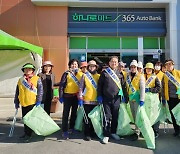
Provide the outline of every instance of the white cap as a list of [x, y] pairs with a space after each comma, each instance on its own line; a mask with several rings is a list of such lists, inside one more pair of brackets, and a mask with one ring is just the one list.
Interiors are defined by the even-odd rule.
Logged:
[[124, 64], [121, 60], [119, 63], [119, 66], [125, 67], [125, 62]]
[[137, 67], [142, 68], [143, 70], [143, 66], [141, 61], [139, 61]]
[[136, 66], [137, 68], [138, 65], [136, 60], [132, 60], [132, 63], [131, 61], [130, 66]]

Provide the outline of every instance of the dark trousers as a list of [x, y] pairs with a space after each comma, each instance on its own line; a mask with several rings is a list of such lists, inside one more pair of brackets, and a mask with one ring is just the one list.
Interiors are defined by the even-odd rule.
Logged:
[[[30, 105], [26, 107], [22, 107], [22, 117], [24, 117], [29, 111], [33, 109], [34, 105]], [[26, 125], [24, 123], [24, 132], [27, 136], [31, 136], [33, 131], [33, 130]]]
[[103, 103], [103, 105], [105, 113], [104, 123], [104, 127], [103, 132], [104, 130], [104, 136], [109, 137], [111, 133], [112, 134], [115, 134], [116, 132], [118, 121], [118, 116], [120, 104], [120, 98], [118, 95], [116, 98], [112, 99], [108, 99], [104, 98]]
[[48, 115], [50, 115], [51, 105], [51, 101], [53, 100], [47, 100], [41, 103], [44, 104], [44, 109]]
[[159, 121], [152, 126], [152, 127], [155, 133], [156, 131], [158, 134], [159, 131], [160, 121]]
[[91, 121], [89, 117], [88, 116], [88, 115], [94, 108], [95, 107], [97, 106], [95, 105], [84, 104], [84, 108], [86, 115], [88, 119], [88, 125], [84, 120], [84, 135], [87, 136], [93, 136], [94, 134], [94, 129]]
[[75, 122], [76, 118], [77, 109], [78, 105], [78, 101], [77, 96], [74, 96], [70, 97], [64, 97], [63, 110], [62, 125], [62, 130], [63, 132], [67, 132], [68, 130], [68, 121], [70, 110], [71, 109], [70, 121], [70, 125], [69, 127], [70, 129], [74, 129]]
[[171, 110], [177, 105], [180, 101], [178, 98], [169, 98], [169, 99], [168, 103], [171, 116], [173, 124], [174, 129], [176, 133], [180, 133], [180, 126], [178, 126], [175, 119], [173, 114]]

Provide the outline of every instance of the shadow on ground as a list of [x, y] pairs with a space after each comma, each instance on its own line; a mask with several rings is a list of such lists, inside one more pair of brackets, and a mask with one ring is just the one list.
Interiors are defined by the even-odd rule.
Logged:
[[[170, 154], [168, 153], [178, 154], [180, 153], [179, 146], [180, 141], [180, 137], [173, 137], [173, 130], [171, 127], [165, 134], [163, 128], [160, 129], [160, 134], [159, 138], [156, 139], [156, 150], [152, 150], [154, 154]], [[0, 122], [0, 144], [3, 143], [22, 143], [26, 144], [28, 142], [25, 142], [19, 138], [23, 133], [23, 125], [21, 120], [20, 120], [16, 122], [16, 123], [13, 136], [12, 137], [8, 137], [12, 121]], [[78, 145], [85, 145], [89, 143], [88, 141], [84, 142], [83, 140], [84, 136], [82, 132], [80, 132], [76, 131], [75, 133], [70, 135], [70, 139], [66, 141], [62, 138], [61, 134], [62, 134], [61, 130], [49, 136], [44, 137], [42, 136], [38, 136], [34, 134], [33, 133], [32, 138], [28, 143], [29, 143], [42, 142], [46, 140], [54, 142], [59, 143], [63, 142], [74, 143]], [[135, 147], [140, 148], [147, 149], [146, 143], [145, 142], [143, 138], [140, 138], [136, 141], [132, 141], [131, 142], [130, 137], [124, 137], [124, 139], [119, 140], [121, 141], [116, 141], [112, 139], [110, 139], [110, 144], [115, 145], [113, 144]], [[99, 138], [95, 136], [96, 137], [93, 137], [91, 142], [95, 142], [95, 144], [97, 144], [101, 145]], [[55, 121], [61, 128], [61, 120], [55, 120]]]

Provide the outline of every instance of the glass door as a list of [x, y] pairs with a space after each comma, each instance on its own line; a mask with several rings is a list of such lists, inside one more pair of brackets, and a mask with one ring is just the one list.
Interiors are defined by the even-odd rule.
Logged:
[[87, 61], [92, 60], [94, 60], [98, 63], [103, 63], [108, 64], [109, 62], [109, 58], [112, 56], [117, 56], [120, 60], [120, 53], [87, 53]]
[[123, 52], [122, 55], [121, 59], [125, 64], [126, 62], [126, 67], [129, 67], [132, 60], [137, 60], [138, 62], [138, 53], [136, 52]]

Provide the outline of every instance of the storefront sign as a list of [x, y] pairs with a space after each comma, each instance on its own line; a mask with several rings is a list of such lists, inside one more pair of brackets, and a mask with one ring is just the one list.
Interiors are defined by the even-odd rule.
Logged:
[[72, 16], [72, 20], [76, 22], [81, 22], [85, 21], [90, 22], [118, 22], [116, 21], [121, 20], [121, 22], [129, 22], [146, 21], [162, 21], [162, 17], [159, 15], [155, 16], [149, 15], [141, 16], [134, 14], [121, 14], [116, 16], [118, 17], [113, 18], [113, 16], [111, 15], [97, 14], [99, 15], [95, 14], [86, 14], [88, 15], [74, 13]]
[[82, 1], [154, 1], [152, 0], [79, 0]]
[[69, 20], [68, 24], [69, 29], [68, 29], [70, 34], [82, 33], [86, 33], [90, 35], [110, 35], [137, 36], [135, 35], [141, 36], [139, 35], [146, 36], [164, 36], [166, 33], [166, 24], [165, 9], [111, 9], [97, 8], [99, 9], [91, 8], [69, 8]]

